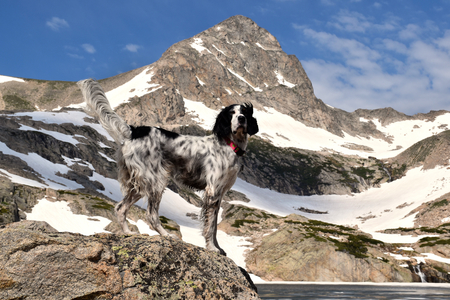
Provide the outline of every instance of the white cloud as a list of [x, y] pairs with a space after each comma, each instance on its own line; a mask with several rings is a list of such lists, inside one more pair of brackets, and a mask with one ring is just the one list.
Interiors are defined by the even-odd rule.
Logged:
[[63, 28], [69, 27], [69, 25], [67, 21], [63, 19], [56, 17], [52, 17], [52, 19], [46, 22], [46, 26], [47, 26], [54, 31], [58, 31]]
[[136, 52], [141, 48], [143, 47], [135, 44], [127, 44], [124, 49], [131, 52]]
[[418, 38], [418, 34], [421, 30], [421, 29], [418, 25], [412, 24], [410, 24], [406, 26], [406, 28], [400, 31], [399, 34], [400, 39], [405, 40], [409, 40], [416, 39]]
[[86, 44], [88, 43], [84, 44], [81, 45], [84, 50], [89, 53], [92, 54], [96, 52], [96, 49], [90, 44]]
[[439, 39], [436, 40], [436, 44], [441, 48], [446, 49], [444, 50], [450, 51], [450, 30], [446, 30], [446, 31], [443, 37]]
[[338, 14], [332, 18], [332, 21], [328, 22], [328, 24], [343, 31], [352, 32], [359, 32], [364, 33], [368, 30], [379, 30], [383, 31], [388, 30], [388, 31], [393, 30], [397, 27], [396, 19], [392, 17], [388, 19], [383, 23], [379, 24], [374, 23], [367, 19], [363, 14], [357, 12], [349, 11], [344, 9], [340, 10]]
[[347, 10], [341, 10], [338, 15], [333, 18], [335, 22], [329, 22], [328, 24], [333, 26], [341, 30], [352, 32], [365, 32], [366, 29], [371, 26], [371, 23], [367, 21], [365, 17], [361, 14], [356, 12], [351, 12]]
[[80, 55], [72, 53], [67, 53], [67, 55], [73, 58], [78, 59], [84, 59], [84, 57]]
[[[396, 41], [388, 38], [382, 39], [365, 34], [357, 35], [352, 35], [353, 39], [344, 38], [337, 35], [322, 31], [318, 31], [293, 24], [293, 27], [302, 32], [306, 39], [322, 52], [326, 51], [334, 53], [331, 60], [313, 59], [301, 62], [313, 84], [316, 96], [332, 106], [350, 111], [360, 108], [372, 109], [386, 107], [393, 107], [397, 110], [409, 114], [414, 114], [418, 112], [427, 112], [431, 109], [450, 109], [450, 84], [450, 30], [433, 39], [424, 33], [434, 32], [433, 24], [429, 23], [413, 34], [419, 26], [410, 24], [402, 28], [398, 28], [391, 36], [397, 34], [405, 39]], [[428, 107], [431, 99], [435, 107]], [[349, 26], [354, 23], [346, 22]], [[422, 32], [424, 37], [420, 39]]]

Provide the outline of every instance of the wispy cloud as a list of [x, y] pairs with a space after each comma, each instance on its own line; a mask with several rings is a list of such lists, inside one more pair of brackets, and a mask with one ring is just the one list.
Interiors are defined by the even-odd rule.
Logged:
[[360, 13], [342, 9], [337, 15], [332, 18], [332, 21], [328, 22], [328, 26], [329, 25], [343, 31], [352, 32], [359, 32], [364, 33], [369, 29], [373, 30], [390, 31], [395, 30], [398, 26], [395, 18], [391, 18], [384, 21], [383, 23], [379, 24], [374, 23], [367, 19], [364, 15]]
[[142, 48], [143, 47], [135, 44], [128, 44], [124, 47], [124, 51], [125, 50], [136, 53], [138, 50]]
[[86, 44], [88, 43], [84, 44], [81, 45], [83, 49], [87, 52], [91, 54], [95, 53], [96, 51], [95, 47], [90, 44]]
[[46, 22], [46, 26], [50, 28], [50, 29], [54, 31], [58, 31], [63, 28], [68, 28], [69, 26], [68, 22], [66, 20], [56, 17], [52, 17], [52, 19], [51, 19]]
[[72, 53], [67, 53], [68, 56], [76, 59], [84, 59], [84, 57], [80, 55]]
[[[396, 24], [396, 28], [390, 32], [390, 36], [400, 38], [399, 40], [374, 38], [360, 31], [353, 31], [352, 39], [345, 35], [316, 30], [304, 26], [292, 25], [302, 33], [309, 45], [323, 51], [333, 53], [333, 60], [321, 59], [311, 59], [301, 62], [314, 85], [316, 95], [330, 105], [349, 111], [359, 108], [365, 108], [372, 109], [389, 106], [408, 114], [427, 111], [430, 98], [435, 104], [437, 109], [450, 109], [448, 101], [450, 76], [450, 30], [437, 35], [433, 25], [425, 21], [422, 25], [414, 24], [400, 26]], [[350, 13], [355, 18], [350, 21], [340, 23], [352, 26], [367, 19], [362, 16]], [[346, 31], [351, 31], [349, 26]], [[362, 107], [363, 102], [366, 106]]]

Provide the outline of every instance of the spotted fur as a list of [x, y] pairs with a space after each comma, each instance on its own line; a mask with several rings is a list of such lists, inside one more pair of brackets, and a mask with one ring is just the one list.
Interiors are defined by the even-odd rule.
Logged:
[[252, 104], [232, 105], [224, 108], [217, 117], [213, 130], [213, 135], [203, 137], [182, 135], [159, 128], [146, 126], [136, 127], [127, 125], [112, 109], [100, 85], [92, 79], [88, 79], [78, 82], [84, 96], [88, 112], [97, 118], [103, 126], [119, 145], [118, 156], [119, 180], [124, 197], [122, 201], [115, 206], [116, 214], [124, 233], [131, 234], [126, 222], [126, 215], [131, 206], [141, 198], [147, 198], [148, 202], [147, 211], [147, 218], [152, 227], [161, 235], [165, 236], [170, 235], [161, 225], [158, 212], [162, 195], [170, 179], [180, 185], [187, 186], [197, 190], [204, 190], [202, 210], [203, 232], [207, 249], [226, 255], [219, 245], [216, 238], [218, 213], [223, 196], [234, 185], [239, 169], [239, 157], [228, 144], [231, 140], [242, 152], [246, 150], [248, 136], [256, 134], [258, 130], [257, 122], [253, 115], [253, 108]]

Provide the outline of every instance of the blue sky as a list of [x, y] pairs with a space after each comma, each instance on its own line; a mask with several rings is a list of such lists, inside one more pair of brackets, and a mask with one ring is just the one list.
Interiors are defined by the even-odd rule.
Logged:
[[276, 37], [286, 53], [296, 55], [303, 65], [314, 86], [316, 95], [329, 105], [349, 111], [361, 108], [372, 109], [384, 107], [391, 107], [408, 114], [444, 109], [450, 110], [450, 0], [263, 0], [199, 1], [175, 0], [129, 0], [125, 1], [109, 0], [57, 0], [16, 0], [0, 2], [0, 75], [40, 79], [75, 81], [89, 77], [100, 79], [108, 77], [155, 62], [174, 43], [193, 36], [234, 15], [243, 15], [249, 17]]

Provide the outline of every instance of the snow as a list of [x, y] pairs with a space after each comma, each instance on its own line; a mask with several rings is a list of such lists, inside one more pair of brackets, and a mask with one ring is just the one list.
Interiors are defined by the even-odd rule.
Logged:
[[201, 86], [204, 86], [206, 84], [204, 82], [200, 80], [197, 76], [195, 76]]
[[11, 81], [22, 82], [24, 83], [25, 81], [23, 79], [19, 78], [12, 77], [8, 76], [0, 75], [0, 83], [3, 83]]
[[290, 88], [296, 87], [295, 86], [295, 84], [293, 84], [285, 80], [285, 79], [278, 71], [274, 71], [278, 80], [279, 84], [282, 85], [286, 86]]
[[256, 45], [264, 50], [266, 50], [260, 43], [256, 43]]
[[[445, 177], [448, 172], [447, 168], [440, 168], [424, 171], [419, 168], [409, 170], [406, 176], [393, 182], [382, 184], [380, 188], [374, 188], [358, 194], [350, 195], [321, 195], [305, 196], [287, 195], [254, 186], [242, 180], [238, 179], [232, 189], [243, 193], [251, 200], [250, 202], [232, 201], [231, 203], [264, 210], [277, 215], [284, 216], [294, 213], [326, 222], [348, 226], [356, 225], [362, 230], [371, 234], [377, 239], [390, 243], [412, 243], [425, 236], [413, 237], [407, 236], [380, 234], [379, 230], [402, 227], [413, 227], [415, 214], [405, 217], [410, 211], [424, 203], [436, 199], [449, 191], [450, 187], [450, 180]], [[328, 214], [317, 215], [301, 212], [295, 208], [306, 207], [313, 210], [328, 211]], [[376, 217], [364, 221], [358, 217], [372, 215]], [[406, 202], [414, 204], [398, 208]], [[416, 184], [421, 181], [421, 185]]]
[[2, 175], [6, 175], [6, 177], [10, 179], [12, 182], [19, 183], [25, 185], [41, 188], [46, 188], [47, 186], [37, 181], [26, 178], [23, 177], [15, 174], [10, 173], [7, 171], [3, 169], [0, 169], [0, 174]]
[[80, 135], [67, 135], [59, 132], [46, 130], [41, 128], [40, 129], [36, 129], [32, 127], [20, 124], [22, 125], [19, 128], [19, 130], [28, 131], [40, 132], [51, 136], [61, 141], [76, 145], [80, 142], [74, 138], [76, 137], [84, 137]]
[[425, 256], [426, 256], [426, 259], [432, 260], [448, 264], [450, 264], [450, 259], [448, 258], [444, 258], [440, 256], [430, 253], [420, 253]]
[[43, 198], [34, 206], [31, 213], [27, 213], [27, 220], [44, 221], [60, 232], [68, 232], [79, 233], [85, 235], [91, 235], [96, 233], [107, 232], [103, 229], [112, 221], [108, 219], [100, 216], [89, 217], [84, 215], [79, 215], [73, 214], [67, 202], [63, 201], [50, 201], [46, 198]]
[[130, 98], [135, 97], [135, 96], [140, 97], [144, 95], [155, 91], [161, 88], [162, 86], [156, 83], [151, 83], [154, 73], [149, 71], [153, 68], [145, 68], [142, 72], [126, 83], [106, 93], [108, 99], [113, 110], [121, 104], [128, 102]]
[[[450, 124], [450, 112], [439, 116], [432, 122], [421, 120], [410, 121], [410, 120], [397, 122], [383, 127], [378, 120], [370, 120], [376, 125], [379, 130], [392, 138], [392, 144], [382, 139], [369, 138], [369, 139], [358, 136], [351, 136], [345, 132], [343, 137], [335, 135], [323, 129], [317, 128], [309, 127], [291, 117], [277, 111], [273, 108], [265, 107], [264, 110], [254, 109], [254, 115], [258, 122], [260, 131], [257, 135], [262, 138], [269, 139], [275, 146], [282, 147], [292, 147], [302, 149], [317, 151], [333, 151], [348, 155], [357, 155], [361, 157], [366, 157], [373, 156], [380, 159], [394, 157], [415, 143], [434, 134], [444, 131], [446, 124]], [[218, 112], [207, 108], [203, 103], [185, 100], [185, 107], [193, 113], [198, 115], [200, 120], [208, 120], [213, 117], [217, 116]], [[374, 151], [368, 152], [357, 150], [352, 150], [344, 145], [353, 144], [363, 145], [372, 148]], [[243, 77], [239, 78], [247, 83]], [[398, 148], [397, 145], [402, 145], [402, 148]]]
[[229, 68], [228, 67], [228, 71], [238, 78], [239, 79], [244, 82], [248, 85], [254, 90], [260, 92], [264, 91], [261, 88], [257, 87], [255, 87], [248, 82], [245, 78], [236, 73], [232, 70]]
[[206, 51], [212, 54], [210, 50], [203, 46], [203, 42], [201, 38], [194, 38], [194, 42], [190, 44], [192, 48], [196, 49], [200, 54], [204, 51]]
[[213, 44], [211, 45], [219, 52], [226, 56], [226, 55], [223, 51], [219, 49]]
[[[100, 134], [108, 138], [109, 140], [114, 141], [107, 132], [100, 124], [87, 122], [86, 123], [85, 118], [90, 118], [86, 113], [79, 111], [66, 111], [62, 112], [21, 112], [10, 114], [5, 116], [27, 117], [31, 117], [31, 120], [38, 121], [50, 124], [59, 124], [70, 123], [76, 126], [88, 126], [96, 130]], [[52, 131], [51, 133], [52, 137], [58, 133]], [[22, 125], [25, 129], [25, 125]], [[42, 129], [38, 130], [41, 131]]]
[[[0, 150], [3, 154], [16, 156], [26, 162], [32, 169], [37, 170], [48, 187], [58, 190], [59, 189], [72, 189], [83, 188], [83, 186], [79, 184], [74, 181], [64, 178], [60, 176], [56, 175], [59, 171], [60, 174], [66, 174], [70, 169], [66, 165], [58, 164], [53, 163], [45, 159], [39, 155], [35, 153], [31, 153], [25, 154], [17, 152], [11, 149], [4, 143], [0, 141]], [[43, 185], [38, 182], [38, 186], [40, 187]], [[11, 179], [17, 180], [18, 177]], [[36, 184], [31, 186], [37, 186]]]

